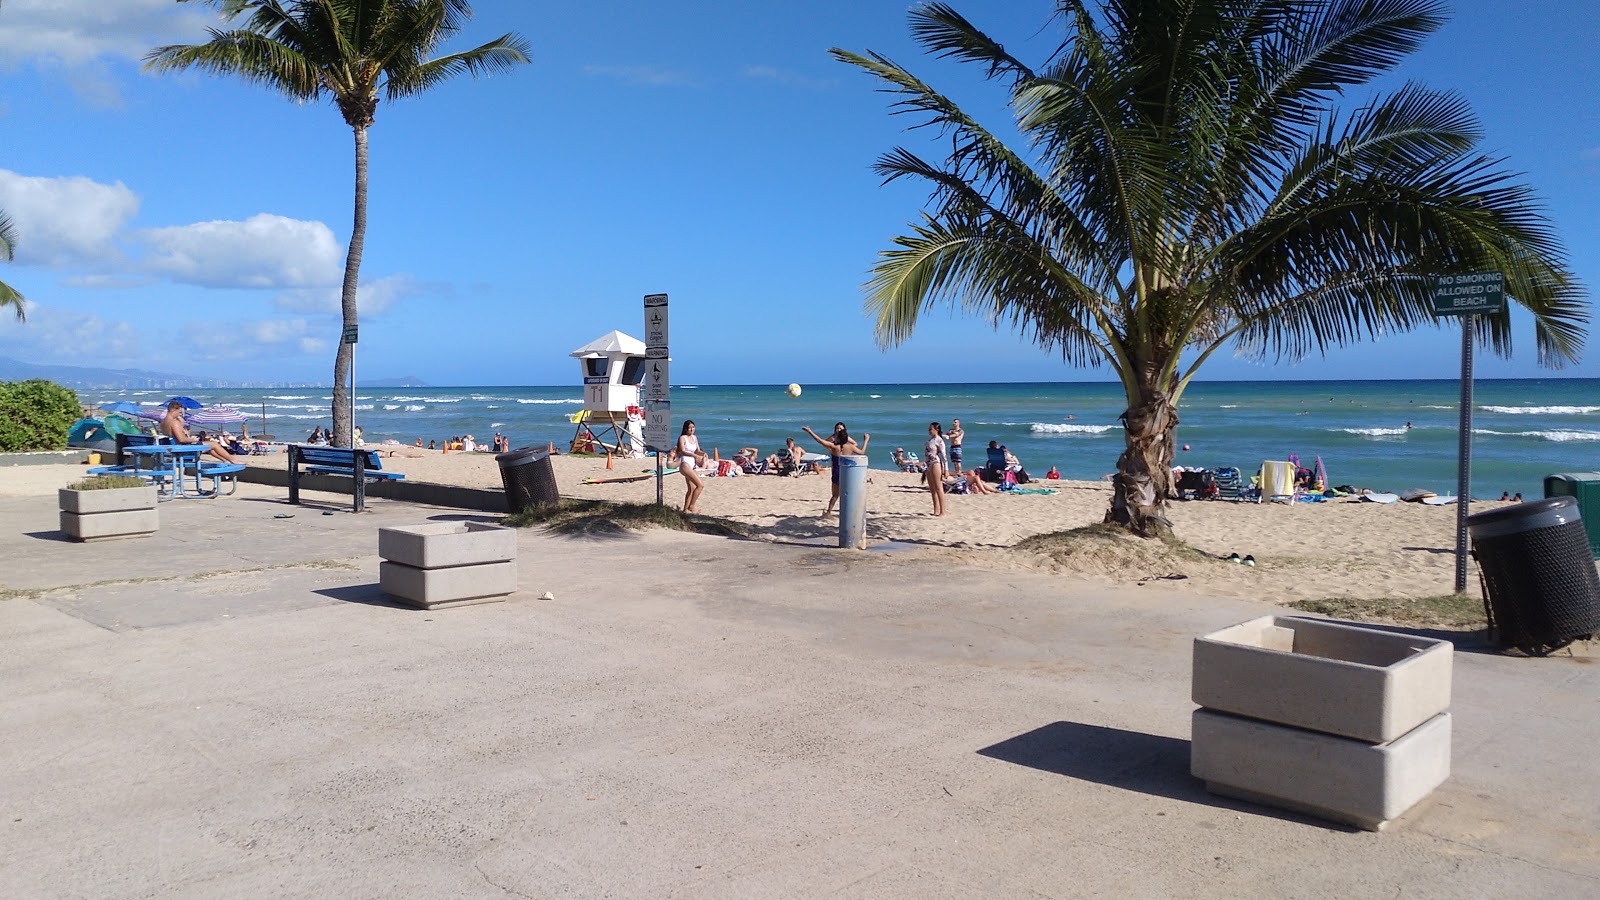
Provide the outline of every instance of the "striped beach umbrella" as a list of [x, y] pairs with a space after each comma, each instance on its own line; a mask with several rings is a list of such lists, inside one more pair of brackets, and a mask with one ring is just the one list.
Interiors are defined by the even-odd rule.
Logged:
[[187, 411], [184, 415], [185, 421], [192, 425], [201, 426], [217, 426], [242, 423], [246, 421], [248, 417], [236, 408], [228, 406], [215, 405]]

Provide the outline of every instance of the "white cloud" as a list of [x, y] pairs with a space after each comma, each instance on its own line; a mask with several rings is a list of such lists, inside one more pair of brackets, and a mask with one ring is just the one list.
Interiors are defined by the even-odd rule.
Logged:
[[198, 3], [175, 3], [171, 0], [4, 0], [4, 11], [0, 18], [0, 59], [11, 60], [37, 58], [76, 66], [106, 58], [136, 61], [156, 45], [205, 41], [207, 27], [219, 24], [219, 17], [208, 6]]
[[182, 340], [192, 358], [200, 360], [237, 360], [324, 355], [330, 355], [337, 329], [329, 326], [313, 326], [303, 318], [262, 320], [242, 322], [190, 322], [181, 329]]
[[0, 354], [17, 357], [38, 363], [113, 367], [138, 361], [141, 356], [141, 343], [138, 331], [127, 322], [106, 319], [93, 314], [30, 301], [26, 323], [16, 323], [12, 315], [0, 315]]
[[744, 67], [742, 74], [748, 78], [771, 81], [787, 86], [815, 90], [827, 89], [836, 86], [838, 82], [833, 79], [818, 79], [770, 66], [756, 65]]
[[699, 81], [689, 74], [650, 65], [613, 66], [609, 65], [587, 65], [583, 68], [584, 73], [591, 76], [609, 78], [629, 83], [650, 86], [698, 86]]
[[277, 288], [282, 287], [305, 288], [338, 284], [343, 266], [344, 251], [330, 228], [321, 222], [297, 220], [263, 212], [243, 221], [213, 221], [164, 228], [146, 229], [136, 234], [150, 251], [143, 263], [146, 270], [167, 276], [179, 282], [209, 287]]
[[85, 177], [31, 177], [0, 169], [0, 205], [12, 218], [18, 235], [16, 262], [56, 267], [77, 266], [102, 267], [122, 257], [115, 239], [139, 209], [140, 197], [120, 182], [113, 185], [102, 184]]
[[[357, 305], [359, 313], [364, 316], [379, 315], [385, 312], [401, 299], [422, 293], [422, 286], [412, 276], [401, 274], [361, 283], [357, 291]], [[293, 312], [339, 314], [341, 310], [342, 295], [339, 288], [291, 290], [274, 298], [273, 303], [278, 308]]]

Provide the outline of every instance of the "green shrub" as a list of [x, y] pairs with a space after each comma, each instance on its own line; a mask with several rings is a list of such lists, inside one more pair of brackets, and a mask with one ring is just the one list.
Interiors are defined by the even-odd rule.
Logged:
[[0, 382], [0, 452], [66, 449], [68, 434], [72, 425], [80, 416], [81, 409], [76, 393], [55, 383], [38, 379], [16, 382]]
[[137, 487], [143, 487], [147, 483], [142, 479], [129, 476], [104, 475], [90, 477], [69, 485], [68, 489], [77, 491], [104, 490]]

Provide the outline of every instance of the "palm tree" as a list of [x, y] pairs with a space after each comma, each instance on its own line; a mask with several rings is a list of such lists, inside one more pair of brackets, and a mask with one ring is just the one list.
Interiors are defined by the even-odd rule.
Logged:
[[[926, 210], [875, 264], [864, 302], [885, 348], [909, 339], [923, 310], [948, 304], [1019, 330], [1072, 365], [1108, 365], [1126, 395], [1125, 442], [1106, 519], [1146, 536], [1163, 528], [1180, 397], [1207, 359], [1226, 346], [1248, 359], [1288, 360], [1431, 323], [1430, 287], [1437, 274], [1502, 270], [1508, 295], [1532, 313], [1540, 362], [1557, 367], [1578, 358], [1587, 308], [1558, 239], [1530, 190], [1477, 151], [1479, 128], [1463, 100], [1410, 83], [1347, 114], [1331, 109], [1331, 98], [1396, 66], [1445, 20], [1442, 0], [1105, 0], [1092, 11], [1085, 0], [1057, 0], [1063, 42], [1040, 69], [1030, 68], [944, 3], [926, 3], [910, 12], [912, 35], [931, 55], [979, 64], [987, 78], [1003, 82], [1026, 152], [1015, 150], [927, 83], [880, 54], [831, 53], [873, 74], [896, 99], [895, 112], [922, 116], [950, 149], [941, 165], [896, 148], [875, 165], [887, 181], [911, 177], [932, 185]], [[1503, 356], [1511, 352], [1510, 315], [1480, 316], [1474, 338]]]
[[[8, 262], [13, 260], [17, 239], [14, 227], [10, 219], [0, 211], [0, 258]], [[25, 321], [24, 297], [13, 288], [0, 280], [0, 309], [9, 306], [13, 307], [18, 321]]]
[[[468, 0], [193, 0], [215, 6], [229, 22], [243, 19], [242, 27], [226, 31], [212, 30], [206, 44], [160, 46], [145, 56], [146, 70], [159, 72], [192, 68], [262, 84], [301, 103], [330, 97], [353, 132], [355, 141], [355, 200], [354, 219], [342, 286], [342, 323], [346, 332], [357, 325], [357, 287], [366, 226], [368, 151], [367, 131], [374, 123], [380, 92], [391, 101], [415, 95], [463, 73], [475, 76], [508, 71], [529, 59], [527, 42], [511, 32], [469, 51], [428, 58], [445, 40], [459, 32], [472, 13]], [[341, 341], [336, 359], [332, 406], [335, 446], [351, 446], [351, 423], [347, 387], [353, 347]]]

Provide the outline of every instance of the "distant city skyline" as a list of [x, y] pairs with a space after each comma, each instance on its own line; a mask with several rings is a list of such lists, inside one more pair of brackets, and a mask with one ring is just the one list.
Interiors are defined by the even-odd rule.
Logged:
[[[559, 385], [575, 380], [569, 351], [612, 329], [642, 336], [642, 295], [663, 290], [673, 297], [673, 382], [691, 384], [1107, 381], [1109, 372], [1068, 367], [1015, 334], [957, 314], [932, 313], [906, 347], [880, 352], [861, 308], [860, 287], [873, 260], [917, 213], [925, 196], [912, 185], [883, 186], [869, 168], [880, 153], [929, 139], [892, 115], [871, 80], [827, 58], [827, 47], [879, 51], [910, 67], [995, 127], [1008, 122], [1002, 92], [974, 69], [924, 57], [908, 38], [903, 0], [825, 1], [795, 7], [712, 2], [687, 10], [631, 1], [602, 8], [481, 1], [457, 48], [517, 30], [533, 44], [533, 64], [506, 78], [455, 81], [421, 98], [380, 106], [371, 136], [372, 178], [356, 373], [409, 373], [433, 385]], [[351, 219], [351, 134], [329, 105], [301, 107], [235, 79], [140, 74], [139, 59], [155, 44], [202, 41], [213, 17], [205, 5], [157, 0], [58, 0], [0, 6], [0, 51], [9, 62], [0, 122], [14, 138], [0, 155], [0, 203], [18, 229], [17, 259], [0, 276], [30, 300], [26, 325], [0, 315], [0, 354], [40, 364], [205, 373], [236, 383], [326, 385], [332, 378], [338, 286]], [[1591, 290], [1600, 277], [1600, 125], [1583, 100], [1600, 77], [1600, 25], [1560, 0], [1457, 0], [1449, 23], [1378, 89], [1413, 79], [1462, 94], [1483, 122], [1483, 152], [1502, 157], [1544, 200], [1580, 277]], [[1201, 372], [1205, 380], [1451, 378], [1458, 372], [1459, 331], [1452, 325], [1354, 346], [1289, 366], [1215, 358]], [[1041, 61], [1060, 41], [1046, 0], [954, 5], [1022, 58]], [[1480, 378], [1600, 375], [1593, 348], [1577, 368], [1539, 370], [1528, 317], [1514, 316], [1515, 360], [1478, 355]]]

